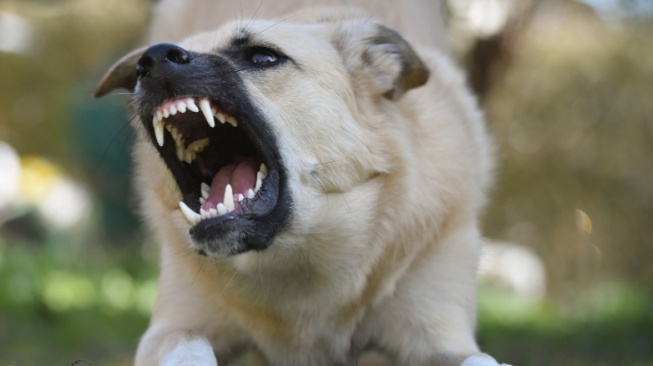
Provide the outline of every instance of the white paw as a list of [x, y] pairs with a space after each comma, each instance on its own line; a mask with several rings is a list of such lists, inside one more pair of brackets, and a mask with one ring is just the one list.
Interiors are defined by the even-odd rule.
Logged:
[[511, 366], [506, 364], [499, 364], [495, 359], [490, 356], [486, 354], [476, 354], [478, 355], [473, 355], [465, 359], [461, 365], [462, 366]]
[[169, 352], [160, 364], [162, 366], [217, 366], [217, 362], [211, 345], [205, 338], [197, 338], [186, 341], [180, 342], [173, 350]]

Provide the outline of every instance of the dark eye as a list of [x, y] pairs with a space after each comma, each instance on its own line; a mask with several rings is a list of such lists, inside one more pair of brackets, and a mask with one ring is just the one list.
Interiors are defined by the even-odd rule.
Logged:
[[266, 49], [255, 49], [251, 50], [247, 56], [247, 61], [259, 66], [271, 66], [275, 64], [280, 60], [276, 53]]

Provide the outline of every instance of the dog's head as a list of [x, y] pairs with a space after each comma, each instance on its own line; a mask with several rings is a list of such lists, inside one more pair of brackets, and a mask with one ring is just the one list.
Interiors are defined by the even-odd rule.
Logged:
[[[395, 32], [368, 18], [354, 17], [335, 18], [323, 16], [317, 21], [256, 21], [229, 24], [216, 31], [194, 36], [178, 44], [159, 44], [135, 51], [122, 59], [111, 68], [95, 91], [98, 97], [120, 87], [132, 91], [140, 144], [147, 145], [138, 148], [141, 162], [160, 172], [161, 180], [173, 178], [172, 193], [155, 198], [165, 201], [177, 196], [179, 209], [190, 225], [191, 246], [200, 253], [221, 257], [268, 248], [283, 230], [307, 230], [319, 224], [318, 212], [328, 205], [332, 216], [338, 216], [339, 207], [330, 207], [329, 197], [334, 194], [344, 194], [388, 171], [393, 163], [380, 129], [393, 129], [387, 123], [388, 103], [393, 103], [405, 92], [426, 83], [428, 71], [413, 49]], [[164, 207], [177, 210], [177, 202], [163, 202]]]

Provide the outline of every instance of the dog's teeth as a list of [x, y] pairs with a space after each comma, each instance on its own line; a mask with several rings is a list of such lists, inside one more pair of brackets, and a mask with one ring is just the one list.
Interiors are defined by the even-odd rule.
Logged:
[[181, 113], [185, 113], [187, 108], [186, 103], [182, 100], [177, 102], [177, 110]]
[[188, 150], [198, 153], [202, 151], [208, 146], [210, 142], [209, 138], [205, 138], [203, 139], [194, 141], [188, 145]]
[[188, 222], [189, 224], [193, 225], [200, 221], [202, 216], [195, 212], [191, 209], [182, 201], [179, 201], [179, 206], [184, 216]]
[[262, 174], [264, 178], [267, 177], [268, 172], [268, 168], [267, 167], [263, 162], [260, 166], [259, 170]]
[[177, 144], [177, 146], [176, 150], [177, 156], [179, 161], [184, 161], [184, 158], [185, 152], [182, 145], [181, 144]]
[[204, 208], [200, 208], [200, 215], [202, 218], [203, 219], [207, 219], [209, 214], [209, 211], [205, 210]]
[[206, 199], [208, 198], [210, 191], [210, 186], [207, 184], [203, 182], [201, 184], [201, 196]]
[[205, 98], [204, 98], [199, 101], [199, 107], [203, 114], [210, 127], [215, 127], [215, 122], [213, 118], [213, 114], [211, 108], [209, 100]]
[[220, 112], [216, 112], [215, 115], [215, 116], [221, 124], [224, 124], [226, 121], [226, 115]]
[[247, 197], [248, 199], [252, 199], [255, 197], [255, 193], [254, 190], [250, 189], [247, 192]]
[[238, 194], [237, 199], [238, 203], [239, 202], [243, 201], [245, 197], [244, 196], [243, 194]]
[[170, 115], [175, 115], [177, 113], [177, 109], [174, 104], [173, 104], [169, 106]]
[[235, 204], [233, 198], [233, 193], [232, 188], [230, 184], [227, 184], [225, 188], [224, 197], [223, 202], [229, 213], [235, 209]]
[[206, 202], [206, 198], [202, 197], [200, 197], [199, 200], [200, 204], [204, 204]]
[[170, 113], [168, 109], [167, 108], [163, 108], [162, 112], [163, 116], [163, 118], [168, 118], [170, 115]]
[[228, 212], [226, 207], [223, 203], [219, 203], [216, 207], [217, 211], [219, 215], [223, 215], [227, 213]]
[[186, 100], [186, 104], [188, 109], [189, 110], [196, 113], [199, 112], [199, 109], [196, 104], [194, 100], [195, 99], [189, 98]]
[[262, 185], [262, 181], [259, 177], [260, 172], [258, 173], [257, 174], [257, 178], [254, 190], [254, 193], [257, 193], [260, 189]]
[[161, 120], [157, 119], [157, 118], [156, 114], [153, 118], [153, 126], [157, 142], [161, 148], [164, 144], [164, 124]]
[[156, 113], [156, 117], [158, 121], [159, 119], [159, 121], [163, 119], [163, 112], [161, 110], [157, 110]]
[[236, 127], [238, 126], [238, 122], [237, 121], [234, 117], [231, 116], [227, 116], [226, 118], [226, 122], [230, 124], [234, 127]]
[[192, 152], [187, 150], [183, 152], [184, 156], [183, 157], [183, 161], [189, 164], [191, 164], [194, 159], [194, 156]]

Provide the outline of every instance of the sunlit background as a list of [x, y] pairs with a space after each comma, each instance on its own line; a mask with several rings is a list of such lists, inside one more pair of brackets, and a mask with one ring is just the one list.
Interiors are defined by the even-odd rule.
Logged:
[[[653, 365], [653, 178], [653, 0], [449, 0], [448, 17], [451, 51], [469, 72], [469, 81], [480, 97], [497, 144], [497, 184], [482, 222], [487, 239], [480, 275], [482, 283], [479, 302], [479, 339], [483, 348], [505, 362], [520, 365]], [[133, 137], [123, 110], [127, 96], [116, 94], [95, 101], [89, 94], [109, 64], [127, 51], [142, 44], [151, 2], [144, 0], [4, 0], [0, 2], [0, 365], [107, 365], [129, 365], [140, 334], [144, 331], [156, 291], [157, 249], [147, 238], [134, 211], [136, 207], [130, 184], [130, 148]]]

